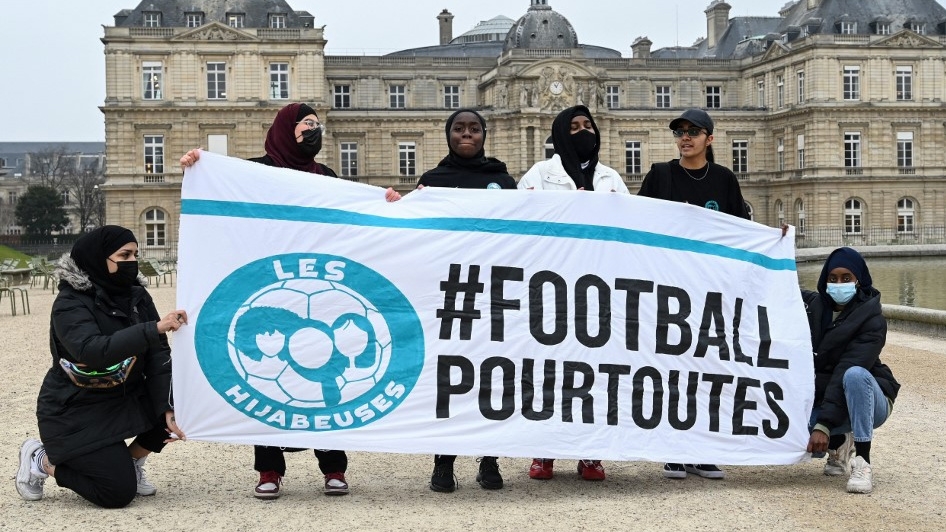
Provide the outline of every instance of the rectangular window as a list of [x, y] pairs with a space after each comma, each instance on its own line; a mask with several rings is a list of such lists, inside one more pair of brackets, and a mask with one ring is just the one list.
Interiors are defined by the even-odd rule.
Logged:
[[164, 211], [157, 209], [150, 209], [145, 214], [145, 246], [164, 246], [166, 243], [166, 217]]
[[844, 132], [844, 157], [845, 167], [850, 168], [857, 168], [861, 167], [861, 135], [857, 132]]
[[203, 13], [187, 13], [185, 22], [187, 28], [195, 28], [201, 26], [203, 23]]
[[358, 176], [358, 145], [354, 142], [342, 142], [340, 145], [340, 157], [341, 175], [345, 177], [351, 177]]
[[143, 27], [161, 27], [161, 13], [157, 12], [144, 12], [143, 15]]
[[444, 88], [444, 107], [450, 109], [458, 109], [460, 106], [460, 87], [455, 85], [446, 85]]
[[896, 69], [896, 100], [901, 101], [912, 100], [912, 66], [898, 66]]
[[642, 141], [625, 141], [625, 169], [626, 175], [638, 175], [642, 174]]
[[797, 90], [797, 103], [802, 105], [805, 101], [805, 73], [802, 69], [796, 72]]
[[207, 64], [206, 68], [207, 74], [207, 98], [213, 100], [226, 99], [226, 63], [222, 62], [212, 62]]
[[406, 108], [405, 86], [403, 85], [389, 85], [389, 104], [390, 108]]
[[18, 196], [17, 192], [13, 191], [8, 191], [8, 203], [11, 205], [15, 205], [17, 202]]
[[897, 132], [897, 166], [902, 169], [912, 168], [914, 166], [913, 149], [913, 132]]
[[227, 15], [227, 22], [230, 27], [237, 28], [244, 28], [245, 15], [241, 13], [232, 13]]
[[270, 14], [269, 16], [270, 28], [275, 29], [281, 29], [286, 28], [286, 14]]
[[844, 66], [843, 69], [842, 83], [843, 89], [843, 100], [860, 100], [859, 83], [859, 76], [860, 66]]
[[776, 167], [778, 171], [784, 171], [784, 139], [780, 137], [781, 138], [777, 138], [777, 151], [776, 155], [777, 159], [776, 163]]
[[656, 108], [671, 108], [671, 86], [656, 86]]
[[897, 229], [898, 233], [914, 233], [914, 217], [915, 213], [913, 200], [906, 198], [901, 198], [897, 204]]
[[891, 28], [889, 23], [877, 23], [876, 30], [877, 35], [889, 35], [891, 32]]
[[351, 104], [350, 91], [351, 93], [350, 85], [333, 85], [333, 92], [334, 108], [350, 108]]
[[706, 108], [716, 109], [721, 108], [721, 86], [706, 86]]
[[68, 190], [60, 192], [61, 200], [63, 205], [69, 205], [70, 203], [70, 192]]
[[924, 35], [925, 33], [925, 24], [914, 22], [910, 24], [910, 29], [914, 32], [920, 35]]
[[856, 22], [846, 22], [842, 21], [840, 24], [840, 34], [856, 34]]
[[161, 62], [146, 62], [142, 62], [142, 86], [143, 92], [142, 97], [146, 100], [162, 100], [162, 86], [163, 66]]
[[606, 104], [609, 109], [616, 109], [620, 107], [620, 87], [617, 85], [608, 85], [606, 88]]
[[144, 172], [147, 174], [164, 174], [164, 137], [160, 135], [146, 135], [144, 138]]
[[761, 108], [765, 108], [765, 84], [764, 80], [757, 80], [757, 106]]
[[270, 99], [289, 99], [289, 67], [288, 63], [270, 63]]
[[779, 109], [784, 108], [784, 80], [782, 75], [778, 75], [776, 78], [776, 104]]
[[797, 168], [800, 170], [805, 168], [805, 135], [802, 134], [797, 136]]
[[737, 174], [743, 174], [748, 173], [748, 140], [732, 140], [732, 159], [733, 157], [732, 171]]
[[416, 175], [416, 144], [413, 142], [402, 142], [398, 144], [399, 172], [399, 176], [412, 176]]

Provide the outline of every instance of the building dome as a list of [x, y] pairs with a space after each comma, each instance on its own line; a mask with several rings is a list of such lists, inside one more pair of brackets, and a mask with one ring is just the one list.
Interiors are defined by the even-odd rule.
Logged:
[[504, 51], [512, 49], [573, 49], [579, 47], [576, 33], [570, 22], [563, 16], [555, 11], [547, 4], [547, 0], [532, 0], [532, 4], [525, 15], [520, 18], [510, 29], [506, 36], [504, 47]]
[[515, 23], [511, 18], [500, 15], [489, 20], [479, 22], [475, 27], [450, 41], [450, 44], [471, 43], [491, 41], [502, 41], [506, 36], [509, 30]]

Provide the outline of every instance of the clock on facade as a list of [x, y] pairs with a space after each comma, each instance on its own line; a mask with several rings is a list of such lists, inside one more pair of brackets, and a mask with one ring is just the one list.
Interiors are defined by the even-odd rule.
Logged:
[[564, 86], [562, 82], [557, 80], [550, 83], [549, 90], [553, 95], [558, 95], [562, 93], [564, 89]]

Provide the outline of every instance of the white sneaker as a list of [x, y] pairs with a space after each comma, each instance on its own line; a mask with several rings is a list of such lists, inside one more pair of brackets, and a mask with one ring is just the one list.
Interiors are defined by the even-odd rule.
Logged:
[[157, 488], [148, 479], [145, 473], [144, 466], [147, 456], [136, 459], [132, 459], [135, 469], [137, 481], [137, 495], [150, 496], [156, 494]]
[[851, 463], [851, 474], [847, 484], [847, 491], [850, 493], [870, 493], [872, 490], [872, 466], [864, 460], [862, 456], [856, 456]]
[[841, 476], [849, 474], [850, 462], [853, 458], [855, 451], [854, 442], [852, 433], [847, 433], [843, 444], [837, 450], [828, 450], [828, 457], [824, 467], [824, 474], [828, 476]]
[[29, 438], [22, 444], [19, 455], [19, 466], [15, 477], [17, 493], [25, 500], [40, 500], [43, 496], [43, 488], [45, 479], [49, 476], [43, 473], [36, 474], [33, 470], [33, 458], [36, 452], [44, 448], [42, 444], [39, 440]]

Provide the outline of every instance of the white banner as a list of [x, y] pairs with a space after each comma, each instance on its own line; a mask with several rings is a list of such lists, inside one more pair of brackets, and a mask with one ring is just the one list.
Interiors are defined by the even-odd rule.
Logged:
[[813, 386], [811, 345], [795, 270], [793, 234], [689, 205], [616, 194], [424, 188], [395, 203], [384, 202], [384, 190], [343, 180], [274, 168], [204, 152], [183, 180], [177, 304], [188, 312], [191, 322], [174, 336], [174, 393], [178, 422], [191, 440], [388, 452], [663, 461], [728, 464], [789, 464], [805, 459]]

